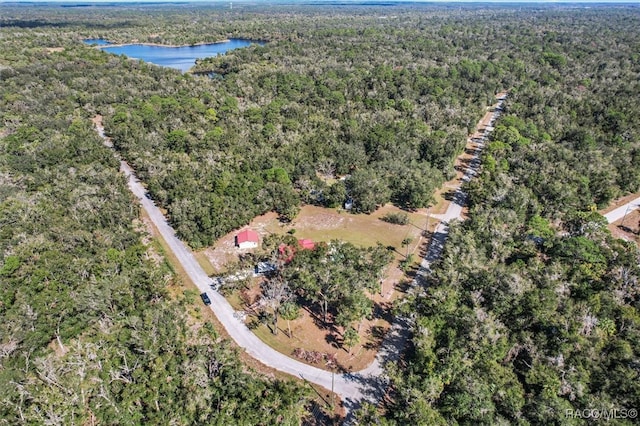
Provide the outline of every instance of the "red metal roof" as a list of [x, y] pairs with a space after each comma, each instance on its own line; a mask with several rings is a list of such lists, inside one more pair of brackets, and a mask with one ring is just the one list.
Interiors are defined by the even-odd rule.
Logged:
[[[295, 254], [296, 248], [292, 246], [287, 245], [283, 243], [281, 243], [278, 248], [281, 258], [287, 263], [293, 260]], [[300, 246], [303, 250], [312, 250], [315, 248], [315, 244], [312, 240], [308, 239], [299, 239], [298, 242]]]
[[259, 241], [259, 236], [257, 232], [250, 229], [246, 229], [238, 233], [236, 237], [237, 244], [240, 244], [244, 242], [253, 242], [258, 243]]
[[312, 240], [308, 239], [301, 239], [297, 241], [303, 249], [313, 250], [315, 248], [315, 244]]

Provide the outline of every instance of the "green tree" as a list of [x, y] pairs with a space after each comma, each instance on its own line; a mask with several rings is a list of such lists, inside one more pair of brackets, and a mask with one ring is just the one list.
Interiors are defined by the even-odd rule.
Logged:
[[360, 337], [357, 331], [352, 327], [348, 327], [343, 334], [343, 345], [349, 348], [349, 354], [351, 355], [353, 347], [359, 343]]
[[280, 314], [287, 322], [288, 334], [289, 338], [293, 337], [290, 325], [290, 321], [297, 319], [300, 315], [300, 307], [296, 304], [289, 301], [282, 304], [280, 308]]
[[362, 170], [357, 170], [346, 180], [347, 192], [349, 196], [353, 198], [354, 202], [354, 210], [363, 213], [370, 213], [389, 200], [391, 194], [387, 182], [373, 171], [367, 169]]

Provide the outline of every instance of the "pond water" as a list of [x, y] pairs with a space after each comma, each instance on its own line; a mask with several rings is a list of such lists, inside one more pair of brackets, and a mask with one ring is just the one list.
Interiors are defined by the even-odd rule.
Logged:
[[258, 44], [262, 45], [265, 43], [256, 41], [244, 39], [232, 39], [218, 43], [189, 46], [170, 47], [141, 44], [133, 44], [114, 46], [110, 47], [108, 41], [101, 39], [86, 39], [84, 43], [99, 45], [101, 49], [114, 54], [123, 54], [134, 59], [140, 59], [150, 63], [166, 67], [174, 68], [184, 72], [194, 66], [196, 59], [220, 55], [234, 49], [246, 47], [252, 44]]

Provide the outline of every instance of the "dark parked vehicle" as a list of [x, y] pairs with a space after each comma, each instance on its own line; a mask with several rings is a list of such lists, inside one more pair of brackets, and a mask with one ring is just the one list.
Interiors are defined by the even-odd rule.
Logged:
[[200, 295], [205, 305], [210, 305], [211, 303], [211, 301], [207, 293], [201, 293], [201, 295]]

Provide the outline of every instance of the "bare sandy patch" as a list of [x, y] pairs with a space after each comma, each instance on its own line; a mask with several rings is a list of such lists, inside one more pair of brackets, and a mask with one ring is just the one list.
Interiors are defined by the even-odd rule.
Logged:
[[608, 225], [608, 228], [615, 237], [634, 242], [640, 247], [640, 210], [632, 210], [622, 219]]

